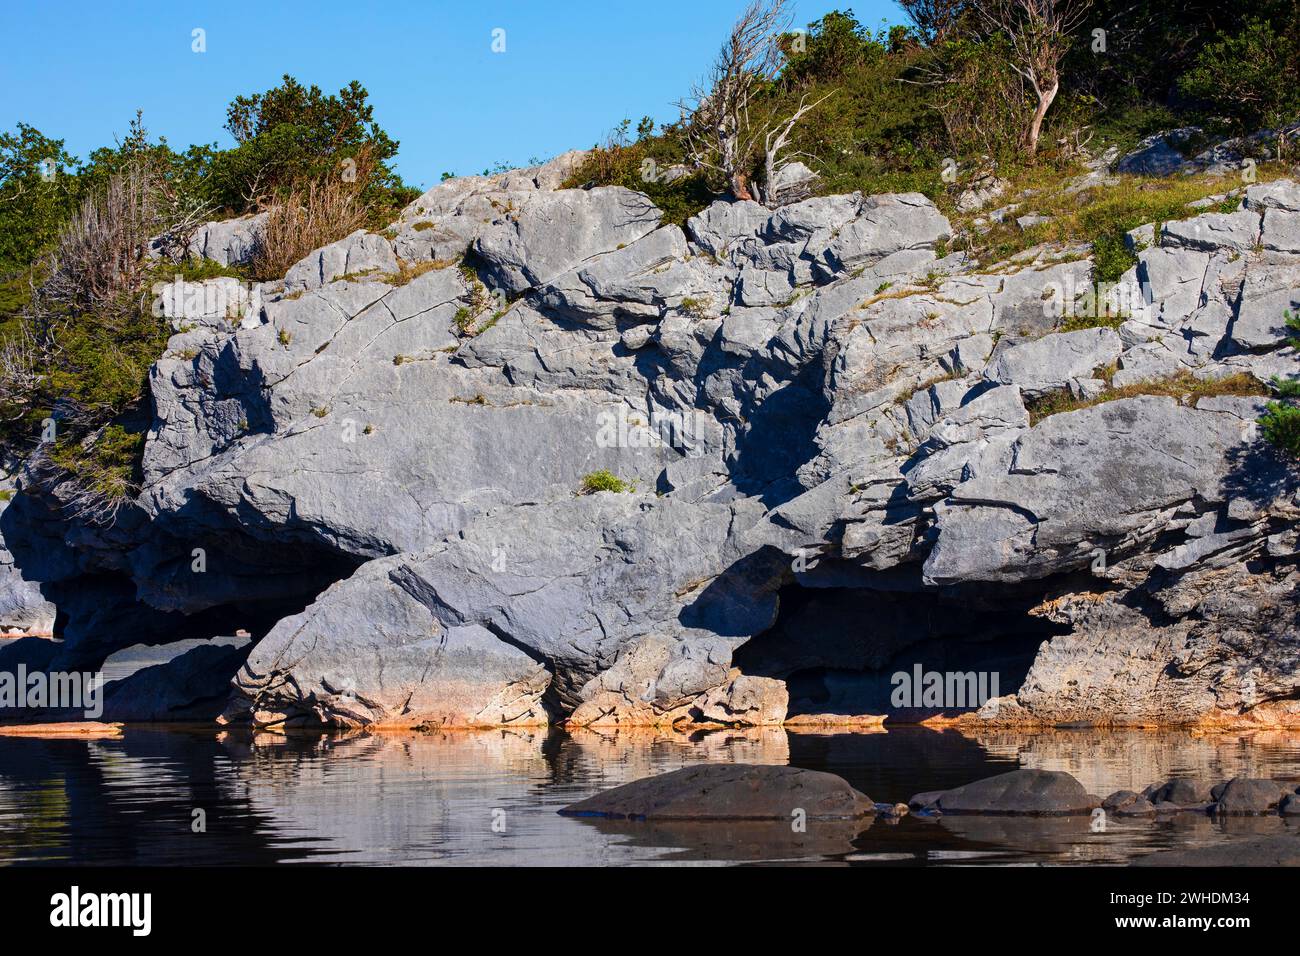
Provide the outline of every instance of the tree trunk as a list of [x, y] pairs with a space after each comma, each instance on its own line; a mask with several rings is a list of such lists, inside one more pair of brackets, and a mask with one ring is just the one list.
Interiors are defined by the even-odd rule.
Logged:
[[736, 200], [754, 200], [753, 194], [749, 186], [748, 177], [742, 172], [737, 171], [733, 173], [730, 179], [730, 185], [733, 195]]
[[1029, 157], [1033, 158], [1036, 154], [1037, 147], [1042, 125], [1046, 114], [1059, 90], [1059, 80], [1054, 79], [1050, 86], [1038, 91], [1038, 105], [1031, 122], [1025, 133], [1023, 146]]

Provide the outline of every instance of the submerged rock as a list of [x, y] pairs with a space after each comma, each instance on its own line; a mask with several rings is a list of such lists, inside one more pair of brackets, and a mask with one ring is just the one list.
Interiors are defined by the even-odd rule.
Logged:
[[1162, 785], [1153, 785], [1143, 793], [1153, 804], [1168, 803], [1178, 806], [1203, 807], [1212, 800], [1210, 785], [1198, 780], [1187, 778], [1175, 778]]
[[1282, 799], [1295, 792], [1270, 779], [1246, 778], [1234, 778], [1226, 783], [1215, 796], [1213, 811], [1218, 815], [1226, 816], [1239, 815], [1260, 815], [1276, 813]]
[[1101, 808], [1107, 812], [1120, 816], [1143, 816], [1156, 813], [1156, 809], [1151, 800], [1140, 794], [1125, 789], [1111, 794], [1102, 801]]
[[732, 764], [710, 764], [687, 768], [625, 784], [563, 808], [559, 812], [564, 815], [654, 820], [840, 820], [874, 815], [875, 806], [870, 799], [833, 774], [790, 767]]
[[1034, 770], [1017, 770], [945, 791], [914, 796], [908, 805], [945, 814], [1019, 815], [1063, 816], [1068, 815], [1086, 815], [1099, 805], [1097, 798], [1089, 794], [1075, 778], [1065, 772]]

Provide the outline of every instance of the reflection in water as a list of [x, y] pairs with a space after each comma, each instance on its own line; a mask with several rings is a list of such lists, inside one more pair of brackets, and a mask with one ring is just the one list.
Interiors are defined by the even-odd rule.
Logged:
[[[891, 731], [791, 733], [778, 729], [673, 735], [525, 730], [393, 735], [307, 736], [131, 728], [119, 740], [0, 738], [0, 862], [170, 865], [296, 862], [620, 865], [641, 862], [846, 862], [860, 864], [1024, 863], [1120, 863], [1154, 850], [1296, 831], [1279, 817], [1216, 821], [1191, 813], [1159, 821], [1112, 819], [1104, 832], [1092, 832], [1087, 818], [1037, 819], [955, 817], [808, 823], [804, 833], [785, 823], [638, 823], [559, 817], [557, 809], [605, 788], [700, 761], [788, 764], [840, 774], [879, 803], [905, 801], [912, 793], [954, 786], [1021, 766], [1070, 771], [1099, 796], [1184, 774], [1216, 781], [1239, 775], [1300, 777], [1300, 738], [1278, 732], [1241, 735], [1091, 731], [969, 733], [906, 728]], [[206, 832], [193, 832], [196, 809], [206, 816]]]

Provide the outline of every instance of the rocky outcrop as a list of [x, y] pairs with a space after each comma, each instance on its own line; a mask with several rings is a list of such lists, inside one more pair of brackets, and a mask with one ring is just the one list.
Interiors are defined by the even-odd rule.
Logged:
[[[959, 719], [970, 724], [1289, 724], [1300, 720], [1295, 628], [1297, 473], [1257, 437], [1267, 380], [1300, 374], [1282, 314], [1300, 299], [1300, 187], [1287, 181], [1247, 187], [1240, 206], [1150, 228], [1132, 271], [1091, 300], [1120, 307], [1119, 319], [1080, 320], [1093, 266], [1075, 250], [1038, 248], [1012, 262], [983, 266], [944, 251], [952, 226], [921, 194], [820, 196], [774, 206], [718, 201], [677, 227], [645, 195], [618, 187], [561, 189], [581, 159], [570, 154], [529, 170], [447, 181], [421, 196], [383, 233], [358, 232], [309, 255], [276, 284], [176, 283], [158, 294], [176, 334], [153, 370], [141, 493], [110, 524], [71, 519], [59, 490], [27, 479], [0, 524], [12, 562], [0, 564], [16, 627], [55, 607], [66, 621], [54, 661], [94, 666], [119, 645], [248, 627], [257, 642], [237, 671], [223, 719], [264, 725], [451, 727], [537, 724], [743, 726], [798, 720]], [[956, 704], [886, 704], [890, 674], [933, 661], [942, 670], [1001, 675], [998, 697]]]
[[[28, 578], [16, 563], [13, 555], [8, 551], [0, 536], [0, 637], [53, 637], [57, 609], [43, 594], [39, 582]], [[0, 497], [0, 516], [9, 503], [9, 497]], [[0, 494], [12, 495], [12, 489]]]
[[1154, 176], [1202, 173], [1220, 176], [1239, 172], [1247, 159], [1262, 161], [1276, 158], [1279, 154], [1278, 139], [1285, 141], [1296, 133], [1300, 126], [1292, 122], [1278, 129], [1264, 129], [1248, 135], [1211, 143], [1205, 131], [1198, 127], [1184, 127], [1152, 134], [1144, 139], [1114, 164], [1117, 172], [1131, 175]]
[[[302, 614], [283, 620], [255, 649], [235, 682], [259, 723], [276, 723], [268, 714], [307, 714], [333, 724], [491, 726], [546, 721], [543, 697], [568, 710], [608, 692], [610, 678], [592, 681], [631, 647], [621, 666], [642, 680], [635, 688], [619, 681], [624, 698], [665, 712], [692, 700], [725, 677], [730, 647], [772, 619], [776, 603], [746, 605], [752, 583], [723, 576], [737, 552], [716, 547], [740, 513], [730, 505], [689, 506], [680, 502], [607, 493], [497, 512], [427, 551], [377, 560], [329, 590]], [[647, 651], [643, 642], [658, 641], [658, 654]]]
[[[204, 223], [196, 229], [185, 244], [185, 251], [192, 256], [213, 261], [223, 266], [235, 266], [247, 264], [253, 257], [268, 215], [266, 212], [230, 219]], [[151, 255], [161, 255], [166, 244], [165, 240], [155, 239], [151, 246]]]

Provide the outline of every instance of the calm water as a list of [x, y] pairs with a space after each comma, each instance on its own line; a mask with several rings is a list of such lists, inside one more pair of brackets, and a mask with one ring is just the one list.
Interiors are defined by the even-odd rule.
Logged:
[[[953, 786], [1020, 766], [1070, 771], [1097, 795], [1183, 774], [1219, 781], [1235, 775], [1300, 776], [1300, 736], [1265, 733], [1237, 736], [1101, 731], [965, 734], [912, 728], [870, 733], [715, 732], [694, 737], [552, 732], [475, 732], [448, 734], [285, 738], [277, 735], [135, 728], [114, 740], [0, 738], [0, 863], [150, 864], [267, 864], [281, 862], [376, 864], [617, 864], [679, 862], [843, 862], [861, 865], [1052, 863], [1122, 863], [1153, 850], [1295, 831], [1278, 817], [1217, 823], [1194, 814], [1159, 823], [1112, 820], [1105, 833], [1092, 833], [1087, 819], [1024, 820], [960, 817], [851, 824], [810, 823], [808, 834], [791, 834], [788, 823], [731, 825], [618, 823], [559, 817], [555, 810], [606, 787], [699, 761], [787, 764], [838, 773], [878, 802], [904, 801], [915, 792]], [[192, 832], [194, 809], [206, 812], [207, 832]]]

